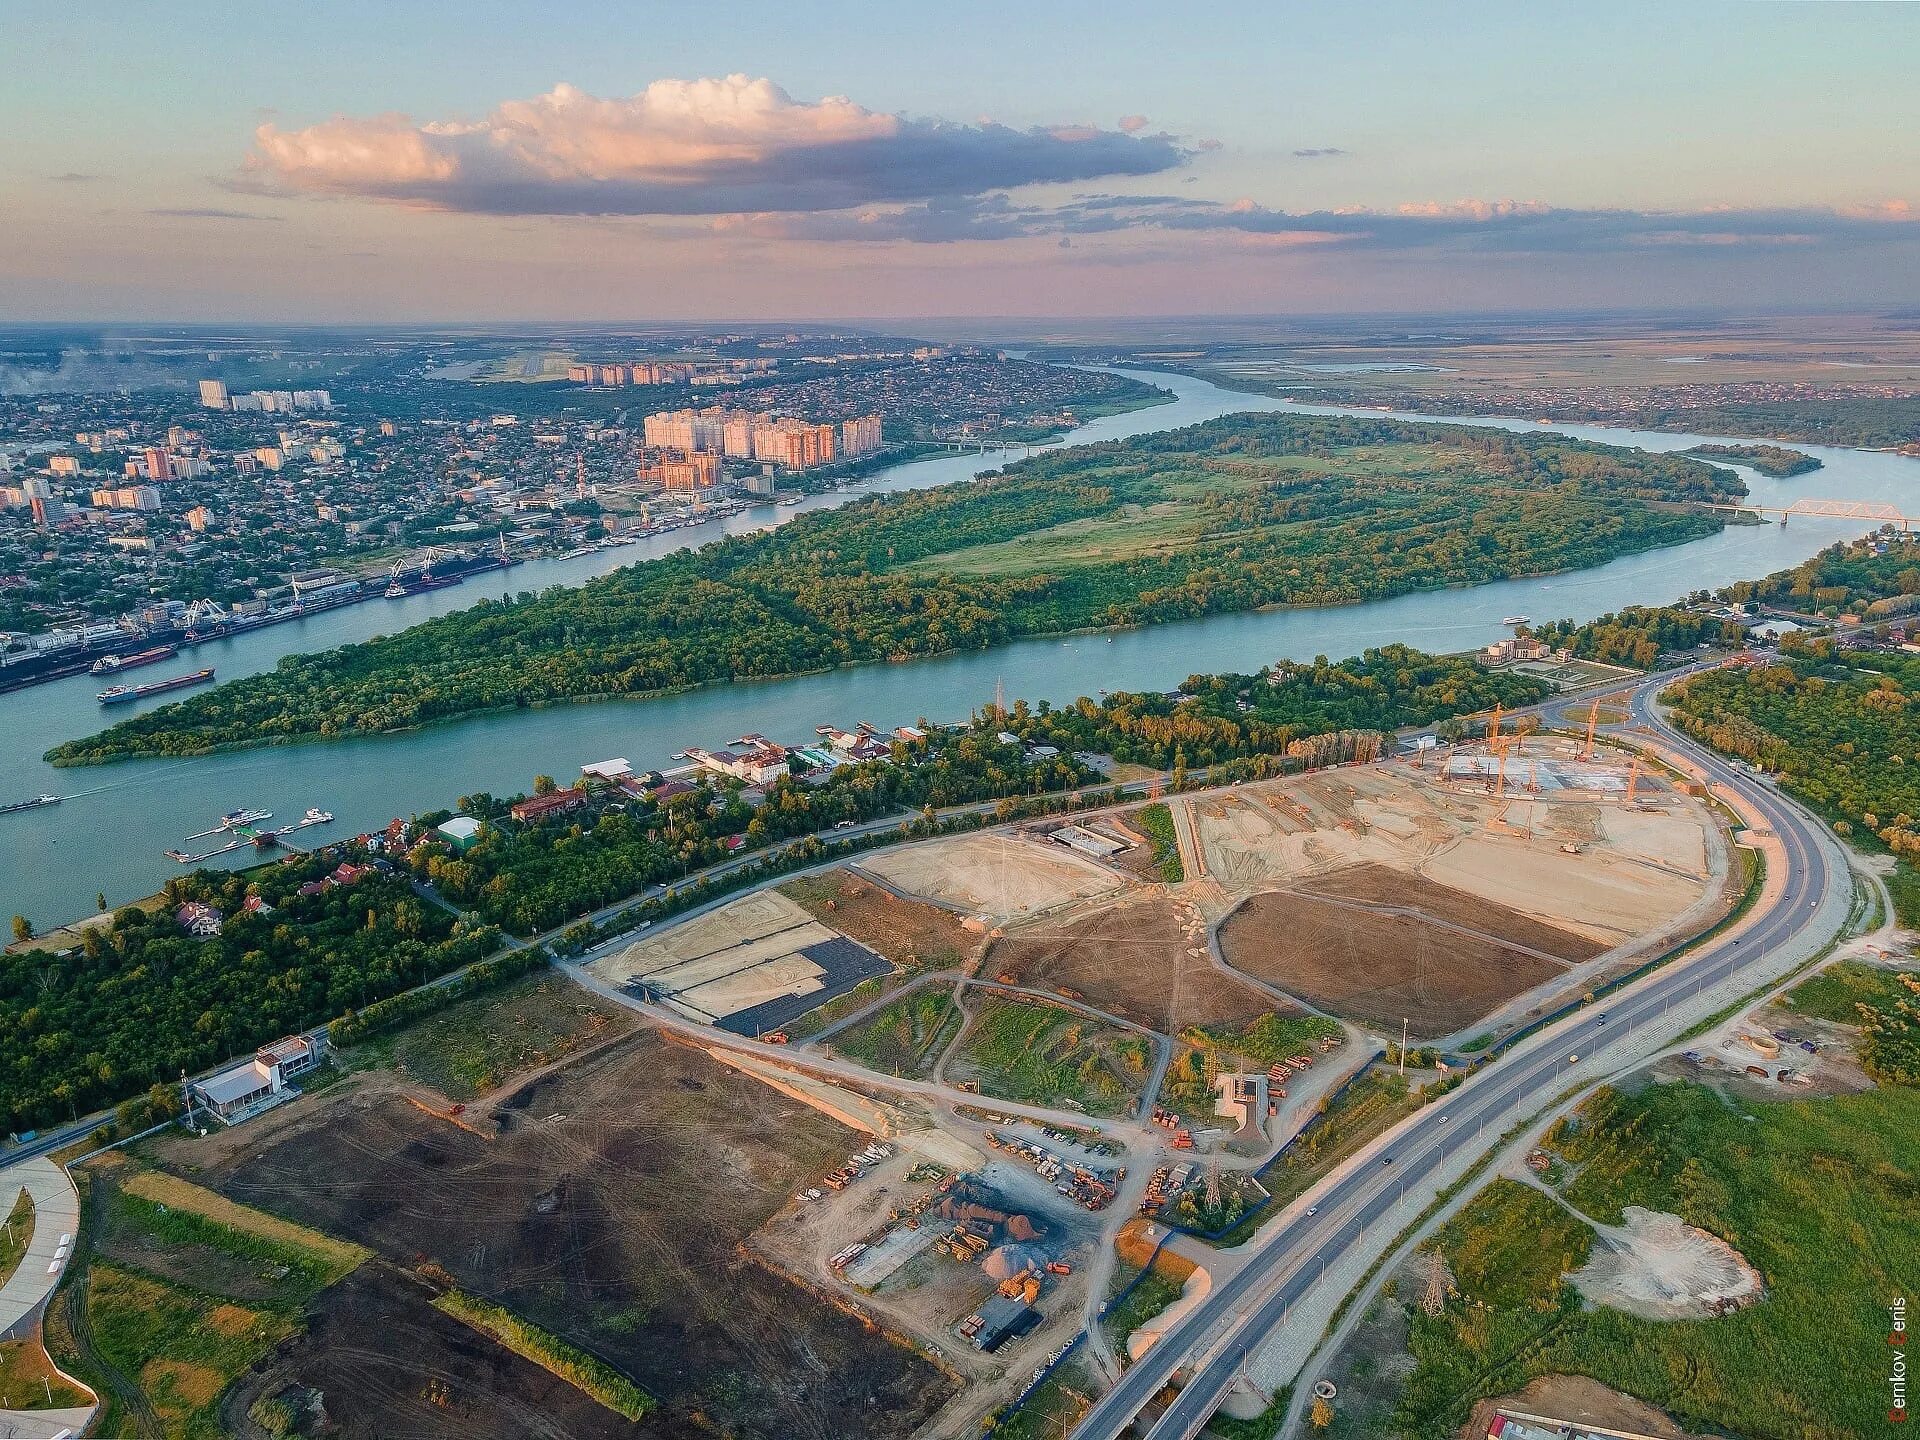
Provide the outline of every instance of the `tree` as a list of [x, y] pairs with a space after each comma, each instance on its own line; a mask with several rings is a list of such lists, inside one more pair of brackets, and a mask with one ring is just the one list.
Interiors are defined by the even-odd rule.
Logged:
[[99, 912], [104, 913], [108, 907], [106, 897], [104, 892], [96, 892], [96, 907]]
[[30, 920], [22, 914], [15, 914], [12, 918], [12, 933], [15, 941], [21, 942], [34, 938], [34, 928]]
[[1334, 1416], [1333, 1408], [1325, 1398], [1316, 1396], [1310, 1411], [1310, 1422], [1317, 1429], [1326, 1430], [1332, 1423]]
[[543, 796], [552, 794], [558, 789], [557, 783], [551, 776], [542, 774], [534, 776], [533, 789], [535, 795]]

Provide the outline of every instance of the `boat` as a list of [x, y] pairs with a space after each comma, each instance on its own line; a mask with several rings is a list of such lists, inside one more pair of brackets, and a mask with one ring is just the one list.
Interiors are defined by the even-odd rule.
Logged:
[[1504, 618], [1500, 623], [1505, 626], [1516, 626], [1530, 623], [1530, 617], [1526, 615], [1511, 615]]
[[257, 809], [243, 808], [227, 813], [221, 817], [221, 824], [226, 827], [255, 823], [272, 818], [272, 812]]
[[309, 807], [305, 813], [303, 823], [311, 825], [329, 823], [333, 821], [334, 817], [331, 813], [317, 807]]
[[24, 800], [0, 805], [0, 814], [14, 813], [59, 804], [63, 797], [47, 794]]
[[170, 658], [177, 653], [178, 647], [172, 643], [125, 655], [108, 655], [96, 660], [90, 668], [90, 673], [96, 675], [112, 674], [124, 669], [137, 667]]
[[210, 681], [214, 677], [215, 669], [209, 668], [143, 685], [123, 685], [110, 687], [96, 696], [97, 700], [104, 705], [127, 703], [153, 695]]

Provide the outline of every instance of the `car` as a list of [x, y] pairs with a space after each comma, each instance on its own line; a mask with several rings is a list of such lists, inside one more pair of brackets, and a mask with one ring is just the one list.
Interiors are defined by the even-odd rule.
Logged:
[[1607, 1012], [1600, 1012], [1596, 1018], [1596, 1024], [1605, 1024], [1608, 1017]]
[[852, 828], [856, 822], [850, 818], [836, 823], [835, 828], [841, 830]]
[[1393, 1163], [1393, 1159], [1390, 1155], [1383, 1157], [1382, 1165], [1390, 1165]]
[[1450, 1118], [1447, 1114], [1443, 1114], [1438, 1117], [1438, 1123], [1447, 1123]]
[[1311, 1217], [1316, 1214], [1319, 1207], [1314, 1205], [1306, 1208], [1303, 1214], [1307, 1217]]

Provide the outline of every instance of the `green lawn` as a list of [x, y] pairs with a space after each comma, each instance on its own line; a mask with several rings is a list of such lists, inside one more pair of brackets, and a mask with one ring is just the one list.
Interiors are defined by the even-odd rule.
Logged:
[[1057, 1007], [996, 998], [980, 1004], [958, 1057], [977, 1074], [983, 1094], [1038, 1105], [1076, 1104], [1094, 1115], [1124, 1114], [1134, 1106], [1152, 1064], [1151, 1045], [1144, 1037], [1110, 1027]]
[[1179, 848], [1176, 828], [1169, 808], [1165, 803], [1157, 802], [1142, 808], [1134, 818], [1139, 828], [1148, 835], [1154, 846], [1154, 858], [1162, 879], [1171, 885], [1184, 881], [1184, 867]]
[[835, 1051], [877, 1070], [891, 1074], [922, 1077], [958, 1028], [962, 1015], [953, 999], [951, 986], [927, 985], [881, 1008], [862, 1023], [838, 1034], [831, 1042]]
[[1877, 1006], [1888, 1004], [1908, 994], [1893, 973], [1883, 968], [1858, 961], [1846, 961], [1831, 965], [1790, 991], [1782, 1002], [1790, 1008], [1813, 1017], [1855, 1026], [1861, 1023], [1860, 1005]]

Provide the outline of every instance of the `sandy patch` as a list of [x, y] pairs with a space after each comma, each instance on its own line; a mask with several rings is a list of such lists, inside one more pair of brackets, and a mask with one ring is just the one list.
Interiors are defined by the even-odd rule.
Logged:
[[1124, 882], [1116, 874], [1061, 847], [999, 833], [949, 838], [883, 850], [862, 858], [861, 867], [902, 891], [977, 912], [998, 923], [1020, 918], [1066, 903], [1107, 894], [1121, 888]]
[[1623, 1211], [1623, 1226], [1596, 1226], [1596, 1242], [1588, 1263], [1568, 1278], [1591, 1301], [1651, 1320], [1699, 1319], [1756, 1302], [1765, 1295], [1761, 1277], [1732, 1246], [1705, 1231], [1688, 1225], [1678, 1216], [1630, 1205]]

